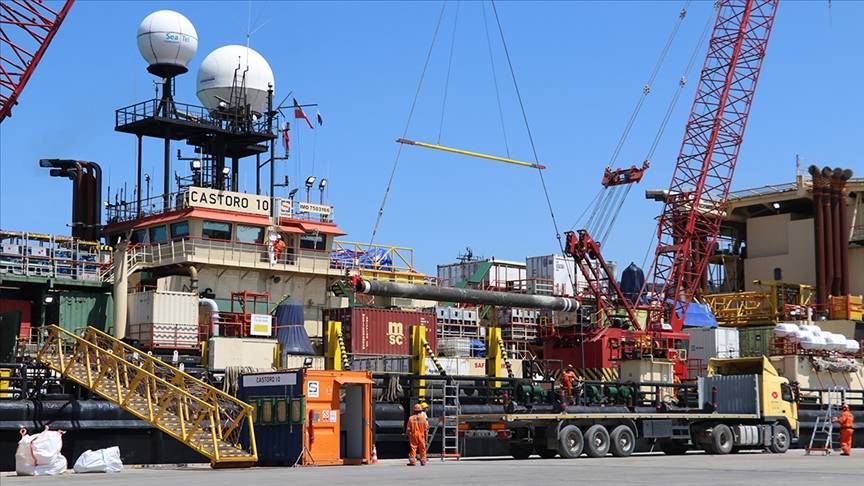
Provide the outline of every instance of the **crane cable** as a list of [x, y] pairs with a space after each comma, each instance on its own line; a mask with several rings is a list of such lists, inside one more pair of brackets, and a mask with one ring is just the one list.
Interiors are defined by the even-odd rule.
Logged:
[[483, 17], [483, 21], [489, 56], [492, 78], [495, 91], [497, 106], [498, 106], [499, 116], [505, 148], [505, 152], [508, 158], [511, 158], [506, 128], [501, 101], [500, 93], [494, 61], [491, 40], [489, 32], [486, 10], [486, 3], [481, 3], [481, 10]]
[[[600, 190], [599, 200], [590, 216], [586, 226], [588, 230], [601, 245], [608, 238], [624, 204], [633, 184], [626, 184]], [[664, 63], [674, 41], [687, 14], [687, 9], [691, 0], [686, 0], [679, 12], [678, 17], [653, 67], [649, 74], [647, 83], [643, 87], [642, 92], [612, 153], [607, 168], [612, 168], [617, 160], [653, 85]], [[660, 127], [648, 152], [649, 156], [644, 159], [649, 161], [657, 146], [680, 94], [680, 89], [684, 86], [679, 83], [679, 89], [674, 96], [661, 123]], [[692, 64], [692, 59], [688, 65], [687, 72]]]
[[440, 145], [443, 132], [443, 128], [445, 117], [445, 112], [448, 96], [455, 47], [456, 41], [456, 37], [458, 26], [459, 13], [461, 2], [457, 0], [450, 46], [447, 72], [445, 80], [443, 97], [442, 101], [441, 112], [438, 135], [436, 144]]
[[[416, 106], [434, 48], [447, 4], [444, 1], [441, 8], [427, 53], [415, 93], [409, 111], [405, 126], [403, 132], [403, 138], [406, 137]], [[393, 182], [404, 145], [398, 144], [397, 151], [391, 171], [381, 204], [379, 208], [370, 238], [368, 247], [371, 249], [378, 231], [380, 224]]]

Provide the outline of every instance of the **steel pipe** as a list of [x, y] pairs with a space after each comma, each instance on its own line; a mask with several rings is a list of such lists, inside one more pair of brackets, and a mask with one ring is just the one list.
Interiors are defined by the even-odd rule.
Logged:
[[838, 189], [840, 227], [838, 232], [841, 244], [840, 250], [841, 276], [841, 294], [847, 296], [850, 294], [850, 287], [849, 278], [851, 270], [849, 266], [849, 258], [848, 254], [850, 237], [849, 228], [848, 203], [848, 196], [846, 186], [846, 182], [854, 175], [851, 169], [845, 169], [840, 176], [840, 183]]
[[359, 279], [355, 286], [355, 292], [363, 294], [381, 296], [409, 298], [444, 302], [504, 306], [553, 310], [567, 312], [574, 312], [579, 308], [579, 304], [575, 299], [562, 297], [532, 295], [470, 289], [429, 286]]
[[822, 201], [824, 197], [824, 193], [822, 179], [817, 166], [811, 165], [808, 170], [811, 175], [813, 182], [813, 200], [814, 222], [815, 255], [816, 277], [816, 304], [821, 307], [827, 304], [827, 299], [825, 257], [824, 232], [824, 219]]

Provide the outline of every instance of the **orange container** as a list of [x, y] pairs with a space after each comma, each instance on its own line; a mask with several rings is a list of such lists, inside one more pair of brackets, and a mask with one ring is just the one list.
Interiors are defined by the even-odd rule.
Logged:
[[303, 453], [303, 463], [311, 465], [332, 465], [369, 464], [371, 460], [373, 428], [372, 411], [372, 386], [371, 373], [367, 371], [331, 371], [306, 369], [304, 375], [304, 392], [306, 399], [307, 424], [304, 428], [303, 444], [308, 453]]

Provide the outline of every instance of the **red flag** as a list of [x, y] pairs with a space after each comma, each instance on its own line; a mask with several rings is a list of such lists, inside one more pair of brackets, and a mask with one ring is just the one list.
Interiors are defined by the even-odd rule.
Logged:
[[305, 120], [310, 129], [315, 129], [312, 123], [305, 113], [302, 108], [298, 103], [296, 99], [293, 100], [295, 111], [295, 119], [301, 119]]
[[282, 132], [282, 140], [286, 155], [290, 152], [290, 135], [289, 137], [290, 124], [286, 123]]

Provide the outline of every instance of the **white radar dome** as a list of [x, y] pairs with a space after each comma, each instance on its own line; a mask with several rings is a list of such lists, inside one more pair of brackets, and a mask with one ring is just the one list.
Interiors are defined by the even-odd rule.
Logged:
[[153, 74], [165, 77], [174, 76], [188, 71], [187, 66], [197, 51], [198, 41], [197, 33], [191, 22], [184, 16], [177, 12], [169, 10], [161, 10], [150, 14], [143, 20], [138, 29], [137, 40], [139, 51], [149, 64], [148, 71]]
[[245, 102], [249, 104], [253, 112], [260, 114], [267, 110], [269, 86], [275, 86], [273, 72], [266, 60], [256, 51], [248, 47], [237, 45], [227, 45], [219, 48], [210, 53], [202, 62], [197, 75], [197, 95], [202, 104], [210, 110], [216, 110], [228, 103], [237, 103], [238, 93], [232, 93], [232, 88], [245, 85]]

